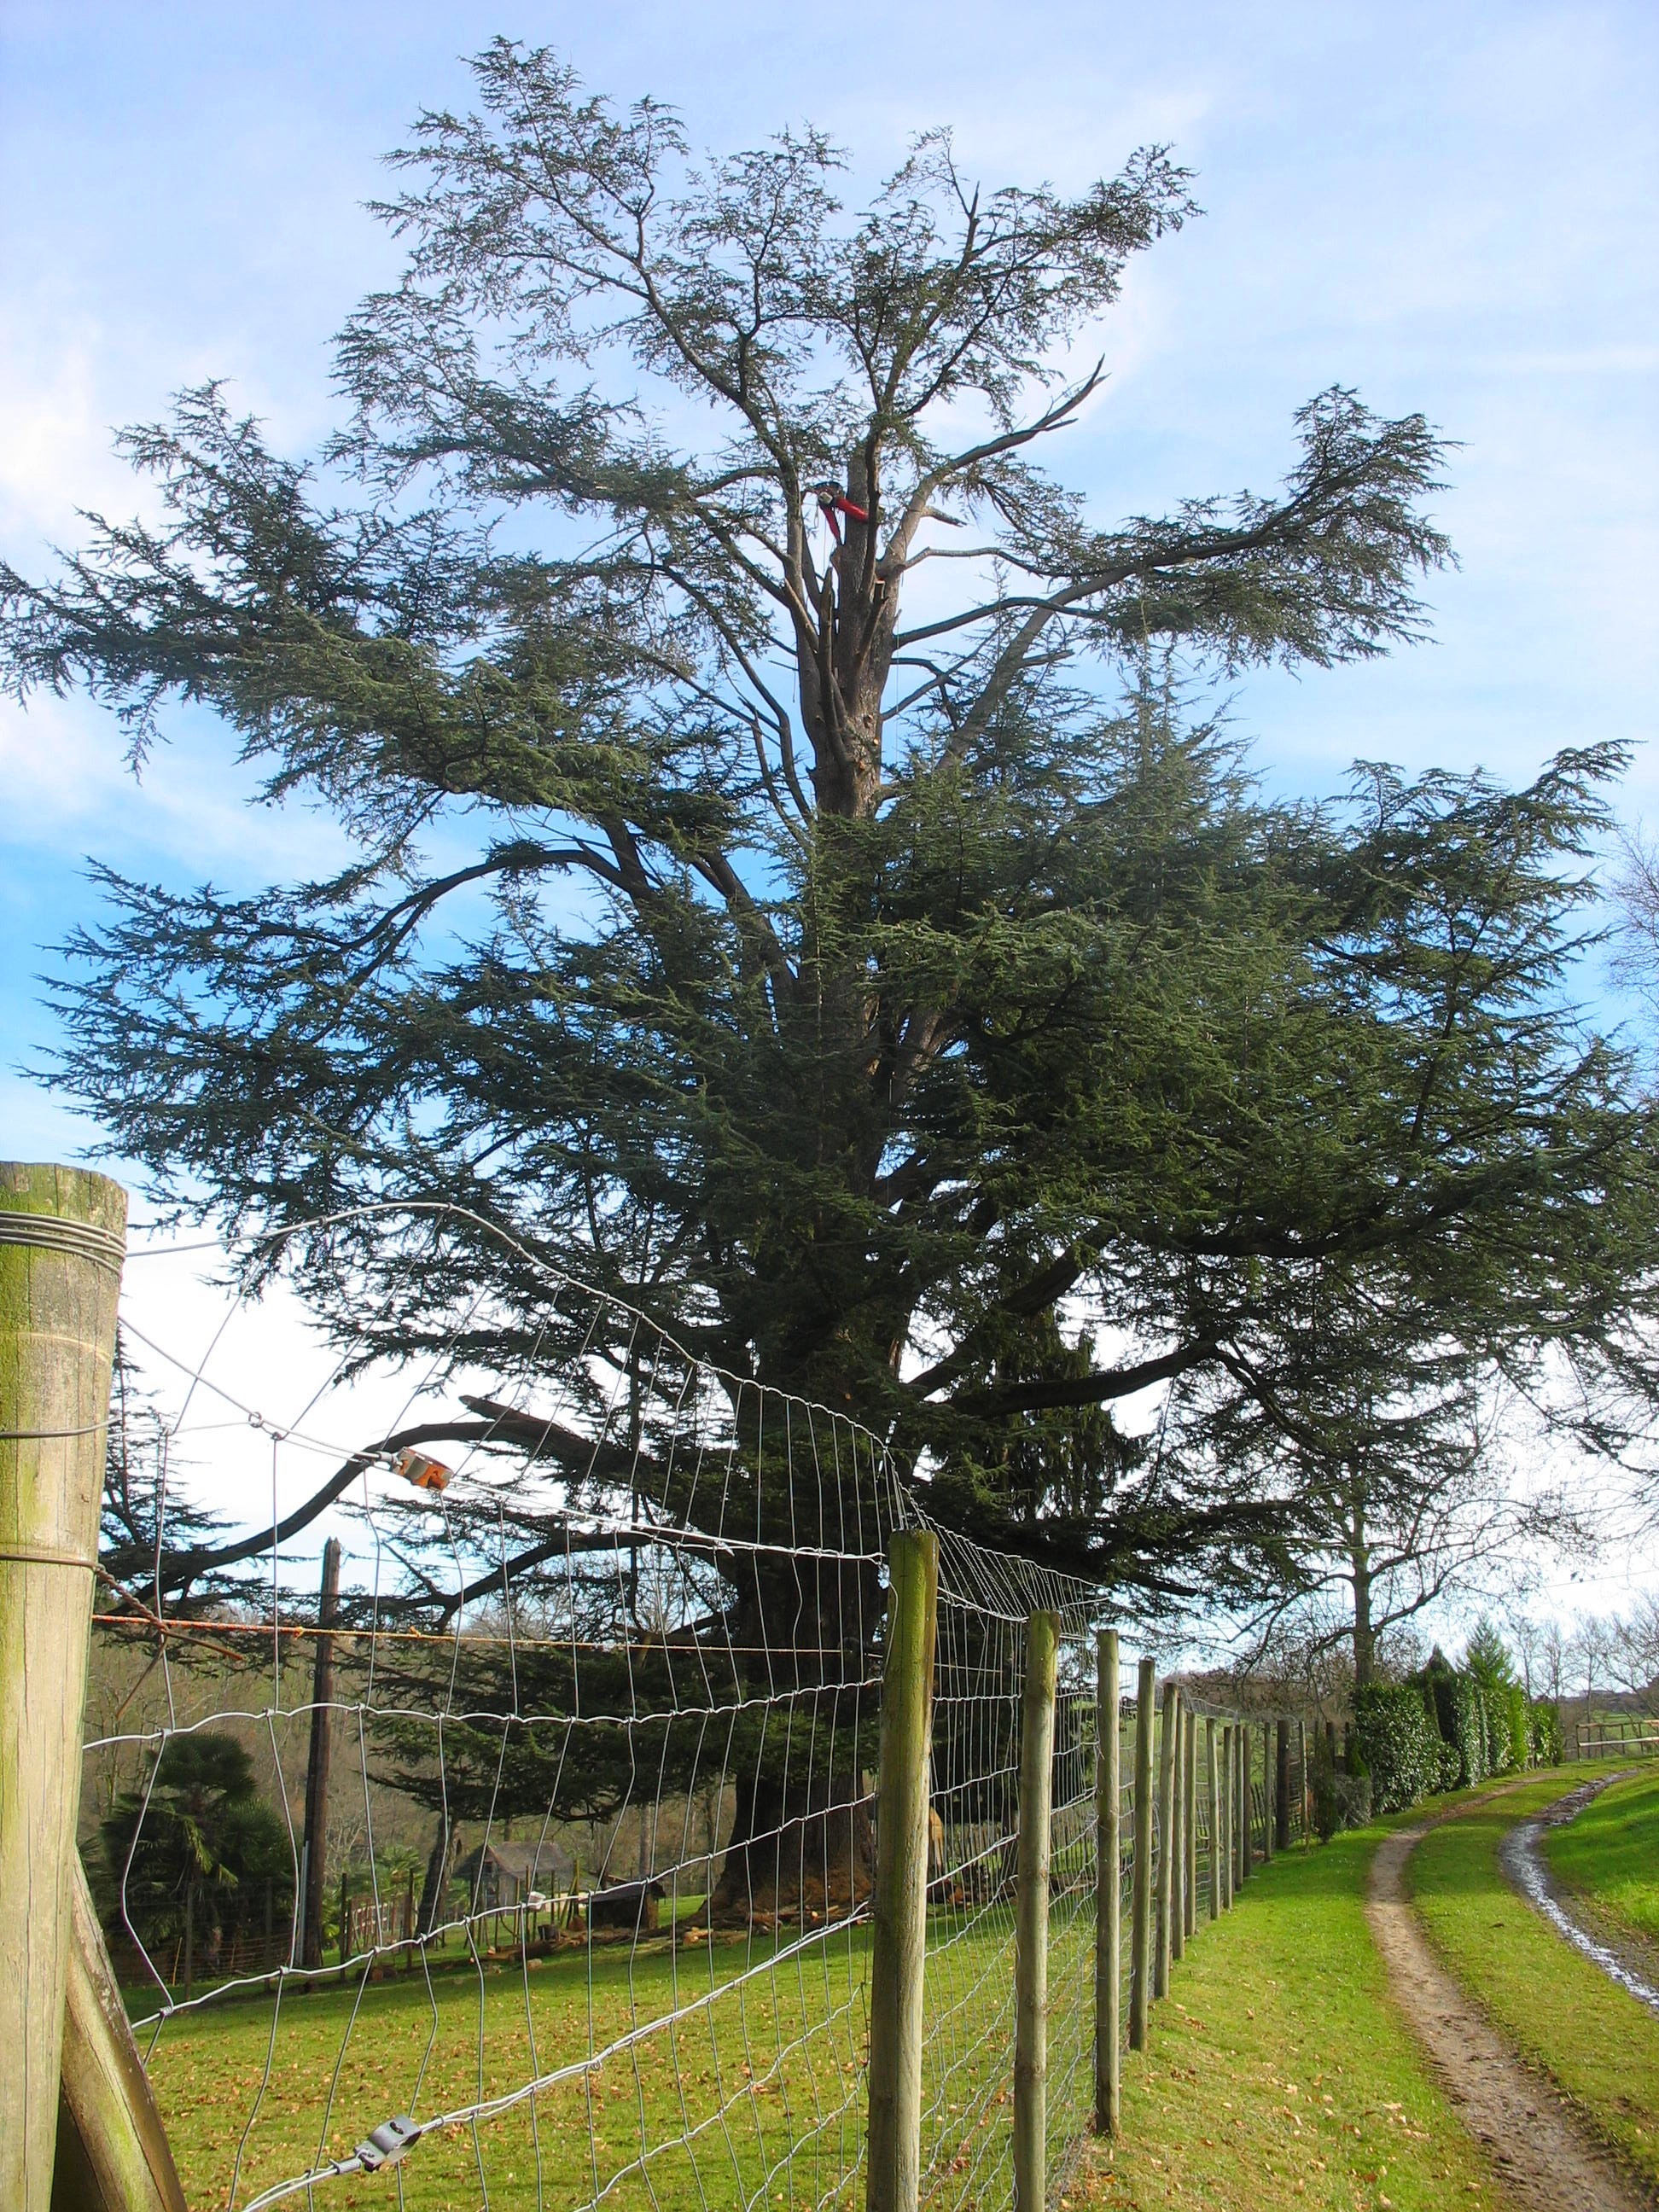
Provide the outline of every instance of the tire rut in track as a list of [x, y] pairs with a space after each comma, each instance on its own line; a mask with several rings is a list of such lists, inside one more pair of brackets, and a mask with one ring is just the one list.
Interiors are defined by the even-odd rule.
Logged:
[[1412, 1850], [1431, 1824], [1396, 1831], [1383, 1840], [1372, 1861], [1366, 1910], [1374, 1939], [1387, 1966], [1391, 1989], [1468, 2130], [1487, 2149], [1509, 2200], [1522, 2212], [1650, 2212], [1653, 2202], [1605, 2150], [1587, 2136], [1548, 2080], [1529, 2072], [1433, 1955], [1406, 1894], [1402, 1875]]

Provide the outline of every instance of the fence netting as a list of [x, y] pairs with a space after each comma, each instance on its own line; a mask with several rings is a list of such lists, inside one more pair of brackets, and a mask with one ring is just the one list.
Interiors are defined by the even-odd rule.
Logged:
[[[860, 2203], [887, 1542], [927, 1517], [878, 1439], [850, 1417], [720, 1370], [634, 1308], [517, 1254], [511, 1322], [448, 1247], [441, 1212], [398, 1227], [423, 1316], [396, 1358], [269, 1346], [260, 1305], [238, 1297], [210, 1324], [152, 1285], [190, 1255], [157, 1260], [123, 1328], [94, 1652], [81, 1844], [190, 2202], [247, 2211], [287, 2201], [433, 2207], [852, 2206]], [[1054, 1766], [1048, 2100], [1051, 2174], [1065, 2172], [1086, 2133], [1091, 2092], [1096, 1589], [941, 1531], [930, 1834], [923, 2196], [939, 2206], [1010, 2202], [1019, 1705], [1027, 1618], [1046, 1607], [1063, 1624]]]

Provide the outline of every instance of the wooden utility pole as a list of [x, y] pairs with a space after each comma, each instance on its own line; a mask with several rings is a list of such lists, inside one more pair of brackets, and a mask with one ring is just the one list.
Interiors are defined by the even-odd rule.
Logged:
[[1224, 1840], [1217, 1723], [1212, 1718], [1205, 1721], [1208, 1803], [1209, 1885], [1208, 1916], [1212, 1922], [1218, 1918], [1222, 1907]]
[[938, 1538], [932, 1531], [895, 1532], [889, 1543], [890, 1587], [878, 1778], [878, 1855], [872, 1909], [866, 2174], [866, 2212], [916, 2212], [920, 2185], [923, 2007], [928, 1850], [929, 1772], [938, 1596]]
[[1147, 2039], [1151, 1996], [1150, 1978], [1152, 1923], [1154, 1666], [1152, 1659], [1142, 1658], [1138, 1671], [1133, 1811], [1133, 1856], [1132, 1889], [1132, 1975], [1129, 2039], [1132, 2048], [1144, 2050]]
[[125, 1193], [106, 1177], [68, 1167], [0, 1163], [0, 2203], [9, 2212], [48, 2212], [56, 2155], [65, 2007], [74, 1928], [75, 1870], [88, 1657], [126, 1211]]
[[1121, 1666], [1118, 1632], [1106, 1629], [1097, 1636], [1097, 1886], [1095, 1988], [1095, 2125], [1098, 2133], [1115, 2136], [1121, 2130], [1121, 1746], [1120, 1724]]
[[302, 1918], [301, 1966], [313, 1972], [322, 1967], [326, 1870], [325, 1863], [334, 1692], [334, 1638], [331, 1632], [337, 1622], [341, 1553], [339, 1540], [330, 1537], [324, 1547], [318, 1614], [305, 1810], [306, 1877]]
[[1046, 2199], [1046, 2118], [1048, 1923], [1053, 1765], [1060, 1616], [1041, 1610], [1030, 1615], [1022, 1706], [1016, 1897], [1016, 2038], [1013, 2097], [1013, 2212], [1044, 2212]]

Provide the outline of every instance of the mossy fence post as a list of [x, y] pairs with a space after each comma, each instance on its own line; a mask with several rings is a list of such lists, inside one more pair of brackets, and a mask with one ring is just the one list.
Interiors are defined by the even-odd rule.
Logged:
[[895, 1533], [889, 1541], [890, 1591], [878, 1757], [877, 1870], [872, 1906], [866, 2178], [866, 2212], [914, 2212], [919, 2195], [931, 1731], [938, 1599], [938, 1539], [931, 1531]]
[[1151, 1996], [1150, 1980], [1152, 1926], [1154, 1662], [1143, 1657], [1138, 1669], [1133, 1802], [1133, 1855], [1132, 1898], [1132, 1972], [1129, 2039], [1132, 2049], [1143, 2050], [1147, 2041]]
[[1119, 1638], [1116, 1630], [1104, 1630], [1097, 1638], [1097, 1895], [1095, 1983], [1095, 2124], [1098, 2133], [1115, 2136], [1121, 2130], [1121, 1745], [1119, 1722], [1121, 1686]]
[[1262, 1857], [1264, 1863], [1271, 1862], [1274, 1855], [1276, 1842], [1276, 1811], [1277, 1797], [1273, 1756], [1274, 1722], [1264, 1721], [1262, 1731], [1262, 1774], [1263, 1791]]
[[68, 1167], [0, 1163], [0, 2205], [26, 2212], [184, 2212], [183, 2193], [116, 1984], [76, 1848], [88, 1644], [126, 1212], [125, 1193], [105, 1176]]
[[1175, 1878], [1179, 1859], [1179, 1840], [1176, 1832], [1176, 1760], [1179, 1737], [1179, 1691], [1174, 1680], [1164, 1684], [1160, 1719], [1158, 1813], [1158, 1832], [1156, 1943], [1153, 1994], [1159, 2000], [1168, 1996], [1172, 1949], [1172, 1917], [1176, 1899]]
[[1237, 1865], [1235, 1887], [1242, 1887], [1248, 1880], [1249, 1872], [1250, 1806], [1249, 1731], [1248, 1723], [1241, 1722], [1235, 1728], [1235, 1774], [1234, 1789]]
[[1048, 1926], [1053, 1767], [1060, 1619], [1056, 1613], [1038, 1610], [1029, 1617], [1021, 1720], [1015, 1955], [1016, 2028], [1012, 2153], [1014, 2212], [1042, 2212], [1046, 2203], [1046, 2118]]
[[1184, 1851], [1183, 1878], [1183, 1929], [1188, 1938], [1195, 1933], [1197, 1923], [1196, 1891], [1197, 1852], [1196, 1839], [1196, 1714], [1188, 1708], [1184, 1716], [1182, 1768], [1184, 1788], [1182, 1832]]
[[1221, 1845], [1222, 1885], [1221, 1901], [1224, 1911], [1232, 1909], [1236, 1858], [1234, 1831], [1235, 1769], [1236, 1760], [1235, 1727], [1228, 1722], [1222, 1728], [1221, 1753], [1221, 1796], [1219, 1826]]

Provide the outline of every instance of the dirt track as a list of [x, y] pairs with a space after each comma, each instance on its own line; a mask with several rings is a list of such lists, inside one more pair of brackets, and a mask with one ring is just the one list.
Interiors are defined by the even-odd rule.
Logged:
[[1550, 2083], [1529, 2073], [1433, 1956], [1405, 1894], [1402, 1872], [1427, 1825], [1397, 1831], [1384, 1840], [1373, 1860], [1366, 1910], [1375, 1941], [1388, 1968], [1392, 1990], [1470, 2132], [1488, 2149], [1510, 2200], [1525, 2212], [1648, 2212], [1650, 2202], [1605, 2152], [1586, 2137]]

